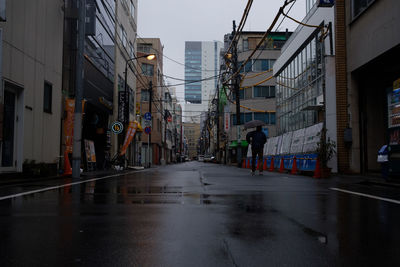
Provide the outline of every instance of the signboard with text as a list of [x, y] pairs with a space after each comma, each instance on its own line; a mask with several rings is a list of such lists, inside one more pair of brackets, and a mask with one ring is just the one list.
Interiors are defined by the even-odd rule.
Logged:
[[319, 0], [318, 3], [318, 7], [331, 7], [333, 6], [335, 1], [333, 0]]
[[125, 109], [126, 104], [125, 93], [124, 91], [120, 91], [119, 93], [118, 91], [118, 121], [125, 122]]
[[225, 132], [228, 132], [230, 129], [230, 115], [229, 113], [225, 113], [224, 116], [224, 128]]

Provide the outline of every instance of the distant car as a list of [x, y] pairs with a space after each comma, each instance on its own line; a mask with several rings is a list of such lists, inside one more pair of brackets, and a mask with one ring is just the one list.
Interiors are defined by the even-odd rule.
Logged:
[[205, 155], [204, 158], [204, 162], [211, 162], [213, 157], [212, 155]]
[[198, 158], [199, 163], [200, 162], [204, 162], [204, 156], [203, 155], [199, 155]]

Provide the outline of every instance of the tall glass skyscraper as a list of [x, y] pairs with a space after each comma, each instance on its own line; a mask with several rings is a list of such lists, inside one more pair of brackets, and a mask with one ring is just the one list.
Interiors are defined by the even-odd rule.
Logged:
[[[185, 79], [187, 83], [185, 86], [185, 101], [192, 103], [196, 103], [201, 104], [201, 84], [200, 80], [202, 79], [202, 58], [201, 60], [202, 54], [202, 42], [185, 42]], [[199, 81], [197, 82], [190, 82], [192, 81]]]
[[194, 117], [198, 116], [196, 120], [189, 120], [192, 121], [199, 121], [199, 114], [207, 110], [210, 99], [214, 97], [215, 92], [218, 79], [218, 73], [220, 61], [220, 51], [223, 45], [222, 42], [216, 41], [210, 41], [206, 42], [198, 41], [187, 41], [185, 44], [185, 79], [186, 83], [185, 88], [185, 99], [186, 103], [184, 106], [184, 112], [185, 116], [190, 116]]

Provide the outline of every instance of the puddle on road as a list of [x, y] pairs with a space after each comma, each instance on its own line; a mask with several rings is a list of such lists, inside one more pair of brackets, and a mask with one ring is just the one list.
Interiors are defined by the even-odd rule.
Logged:
[[[184, 187], [176, 186], [140, 186], [138, 187], [121, 187], [117, 189], [117, 197], [113, 199], [119, 204], [126, 204], [130, 203], [135, 204], [184, 204], [201, 205], [203, 204], [208, 205], [213, 203], [210, 199], [210, 195], [204, 194], [185, 192]], [[94, 192], [94, 199], [97, 200], [96, 203], [103, 202], [107, 202], [107, 196], [104, 194], [98, 192]], [[99, 198], [102, 194], [103, 198]], [[108, 201], [114, 201], [109, 199], [108, 199]]]

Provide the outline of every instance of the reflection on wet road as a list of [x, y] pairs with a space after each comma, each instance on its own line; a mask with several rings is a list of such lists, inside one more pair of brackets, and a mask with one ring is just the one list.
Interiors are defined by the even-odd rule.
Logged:
[[400, 238], [400, 204], [329, 189], [334, 188], [399, 201], [398, 188], [382, 188], [364, 185], [353, 179], [344, 179], [317, 180], [307, 177], [268, 173], [263, 176], [250, 176], [248, 170], [205, 163], [191, 162], [117, 176], [84, 181], [52, 180], [14, 186], [0, 187], [0, 266], [72, 265], [127, 266], [345, 266], [400, 266], [400, 247], [397, 243]]

